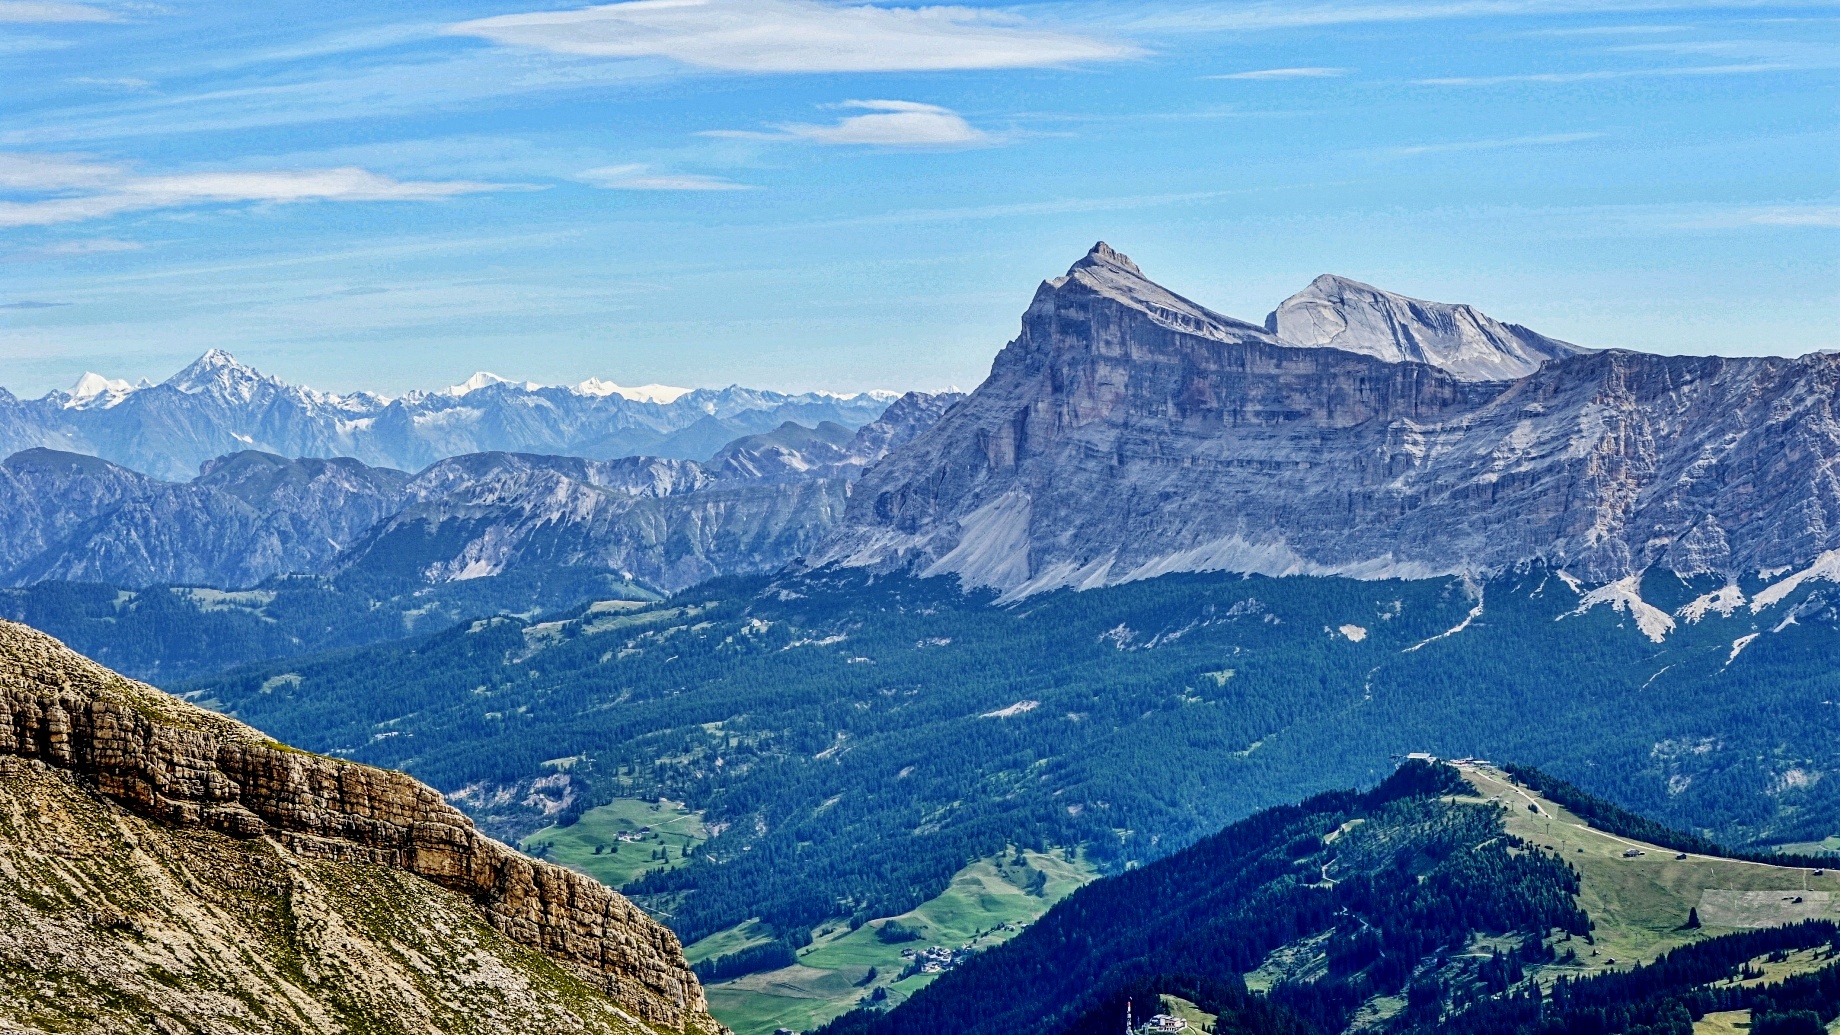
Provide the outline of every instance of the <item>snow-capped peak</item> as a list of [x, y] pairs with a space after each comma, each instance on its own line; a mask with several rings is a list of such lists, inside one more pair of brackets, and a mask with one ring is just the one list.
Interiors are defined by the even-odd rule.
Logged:
[[[463, 382], [445, 389], [440, 393], [453, 397], [461, 397], [475, 391], [499, 384], [514, 385], [518, 383], [487, 371], [477, 371]], [[542, 387], [533, 382], [523, 382], [522, 387], [527, 391], [534, 391]]]
[[860, 398], [880, 402], [891, 402], [902, 397], [903, 392], [881, 389], [873, 389], [860, 392], [848, 393], [840, 393], [823, 390], [814, 390], [811, 394], [818, 397], [846, 401]]
[[663, 385], [655, 383], [636, 387], [626, 387], [594, 376], [572, 387], [576, 393], [587, 396], [601, 397], [616, 395], [631, 401], [668, 404], [693, 391], [693, 389]]
[[204, 353], [200, 358], [168, 379], [164, 384], [187, 394], [195, 394], [211, 390], [247, 401], [256, 385], [270, 380], [255, 370], [238, 362], [234, 356], [223, 350], [214, 348]]
[[105, 408], [116, 405], [129, 394], [136, 390], [136, 386], [125, 380], [107, 378], [94, 372], [85, 372], [69, 391], [63, 407], [70, 409], [98, 406]]
[[1415, 361], [1437, 366], [1463, 380], [1511, 380], [1529, 375], [1547, 361], [1590, 351], [1517, 325], [1502, 323], [1468, 305], [1431, 302], [1392, 293], [1345, 277], [1324, 274], [1279, 305], [1266, 319], [1266, 328], [1288, 346], [1324, 347], [1373, 356], [1391, 362]]

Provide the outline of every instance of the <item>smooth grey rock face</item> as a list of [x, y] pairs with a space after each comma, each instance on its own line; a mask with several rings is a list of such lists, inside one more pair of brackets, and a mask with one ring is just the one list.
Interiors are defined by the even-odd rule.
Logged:
[[249, 448], [284, 456], [348, 457], [375, 466], [414, 472], [447, 457], [486, 451], [555, 453], [602, 459], [646, 454], [702, 460], [736, 437], [770, 431], [788, 420], [810, 425], [829, 420], [853, 429], [876, 418], [891, 400], [886, 392], [843, 397], [819, 393], [788, 394], [743, 388], [697, 389], [668, 399], [628, 398], [595, 381], [572, 387], [527, 385], [477, 375], [464, 386], [437, 392], [414, 392], [392, 399], [366, 392], [338, 395], [292, 385], [243, 365], [222, 350], [213, 350], [163, 383], [136, 387], [88, 375], [72, 390], [23, 401], [0, 389], [0, 456], [36, 446], [89, 454], [173, 482], [192, 478], [209, 459]]
[[1129, 261], [1101, 246], [1061, 278], [1044, 283], [984, 384], [916, 440], [870, 469], [855, 487], [845, 522], [809, 562], [911, 568], [1021, 595], [1062, 586], [1095, 586], [1183, 570], [1411, 577], [1496, 570], [1539, 559], [1588, 581], [1613, 581], [1657, 563], [1681, 572], [1734, 572], [1805, 563], [1840, 543], [1840, 423], [1834, 416], [1840, 357], [1761, 358], [1671, 357], [1613, 351], [1554, 357], [1518, 381], [1469, 381], [1437, 366], [1324, 346], [1300, 347], [1201, 308], [1143, 280]]
[[1429, 302], [1402, 296], [1335, 275], [1323, 275], [1284, 302], [1267, 317], [1265, 326], [1284, 344], [1307, 347], [1326, 347], [1369, 355], [1391, 362], [1416, 361], [1436, 366], [1464, 380], [1513, 380], [1535, 372], [1543, 362], [1578, 355], [1590, 350], [1542, 335], [1520, 326], [1502, 323], [1468, 306]]

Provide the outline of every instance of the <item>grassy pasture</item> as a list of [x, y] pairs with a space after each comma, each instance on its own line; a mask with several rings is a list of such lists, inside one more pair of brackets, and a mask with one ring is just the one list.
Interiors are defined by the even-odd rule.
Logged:
[[[706, 986], [713, 1014], [741, 1035], [764, 1035], [779, 1027], [807, 1030], [847, 1011], [859, 1001], [883, 989], [889, 1003], [897, 1003], [932, 981], [936, 975], [919, 974], [899, 979], [907, 960], [900, 952], [934, 946], [986, 949], [1009, 939], [1062, 898], [1093, 878], [1094, 870], [1079, 858], [1069, 862], [1059, 853], [1025, 852], [1019, 866], [1012, 852], [977, 861], [958, 872], [943, 893], [901, 916], [875, 919], [852, 931], [843, 921], [821, 931], [794, 966]], [[766, 940], [757, 923], [752, 921], [701, 940], [685, 950], [692, 961], [711, 958]], [[923, 932], [920, 940], [897, 944], [882, 942], [876, 932], [892, 920]], [[1040, 895], [1028, 893], [1037, 872], [1045, 876]]]
[[[1813, 917], [1840, 919], [1833, 894], [1840, 891], [1840, 876], [1830, 869], [1817, 877], [1811, 868], [1771, 865], [1682, 853], [1596, 830], [1550, 800], [1509, 782], [1498, 770], [1477, 766], [1464, 768], [1464, 775], [1483, 798], [1495, 798], [1507, 806], [1506, 829], [1531, 843], [1556, 850], [1579, 871], [1582, 887], [1579, 902], [1595, 924], [1593, 946], [1577, 938], [1558, 949], [1572, 948], [1579, 955], [1577, 966], [1545, 968], [1553, 976], [1625, 968], [1691, 942], [1749, 927], [1768, 926]], [[1697, 908], [1702, 924], [1697, 930], [1686, 927], [1690, 910]]]
[[[708, 839], [700, 814], [690, 812], [680, 804], [667, 801], [649, 802], [636, 799], [619, 799], [583, 813], [578, 823], [565, 827], [551, 825], [528, 836], [518, 846], [525, 852], [535, 854], [547, 844], [546, 859], [592, 877], [616, 889], [650, 869], [685, 866], [684, 853]], [[655, 858], [660, 849], [670, 856], [667, 862]]]

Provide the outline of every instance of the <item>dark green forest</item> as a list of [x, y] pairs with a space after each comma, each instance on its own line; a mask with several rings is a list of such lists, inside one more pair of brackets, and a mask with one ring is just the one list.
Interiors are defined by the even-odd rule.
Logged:
[[[1208, 1005], [1244, 1013], [1232, 993], [1269, 952], [1300, 939], [1327, 933], [1328, 972], [1315, 981], [1278, 984], [1266, 998], [1303, 1031], [1340, 1031], [1371, 996], [1398, 994], [1427, 970], [1426, 959], [1454, 956], [1475, 933], [1523, 936], [1529, 963], [1551, 958], [1542, 940], [1554, 931], [1585, 935], [1588, 920], [1573, 902], [1579, 879], [1555, 852], [1531, 851], [1503, 830], [1499, 806], [1452, 803], [1439, 797], [1468, 791], [1450, 766], [1410, 762], [1368, 794], [1338, 792], [1263, 811], [1154, 864], [1082, 888], [1015, 939], [946, 974], [888, 1014], [860, 1010], [821, 1029], [821, 1035], [990, 1035], [1018, 1031], [1105, 1030], [1104, 1018], [1122, 1019], [1121, 998], [1210, 986], [1228, 990]], [[1413, 994], [1435, 1013], [1461, 992], [1445, 967], [1436, 995]]]
[[[1840, 926], [1821, 920], [1725, 935], [1672, 950], [1646, 965], [1538, 984], [1528, 979], [1534, 967], [1554, 961], [1558, 947], [1589, 942], [1590, 921], [1574, 904], [1580, 881], [1561, 853], [1525, 843], [1504, 831], [1502, 806], [1450, 800], [1466, 790], [1454, 768], [1410, 761], [1370, 793], [1334, 792], [1260, 812], [1167, 858], [1080, 889], [1017, 938], [954, 969], [889, 1012], [861, 1008], [824, 1026], [817, 1035], [982, 1035], [1025, 1030], [1050, 1035], [1102, 1035], [1120, 1030], [1128, 1002], [1143, 1016], [1162, 994], [1179, 996], [1220, 1017], [1218, 1034], [1307, 1035], [1344, 1031], [1371, 995], [1404, 999], [1402, 1011], [1365, 1021], [1366, 1029], [1413, 1035], [1693, 1035], [1693, 1022], [1713, 1011], [1752, 1010], [1752, 1031], [1812, 1035], [1840, 1016], [1840, 961]], [[1253, 994], [1242, 979], [1275, 949], [1306, 940], [1319, 944], [1327, 968]], [[1762, 976], [1751, 964], [1815, 949], [1813, 968], [1772, 981], [1734, 982]], [[1578, 791], [1573, 799], [1589, 812], [1615, 809]], [[1485, 954], [1475, 950], [1476, 936], [1494, 937], [1497, 947]]]
[[48, 582], [0, 591], [0, 617], [27, 624], [54, 635], [76, 650], [120, 672], [144, 680], [170, 682], [249, 663], [401, 639], [450, 627], [460, 620], [504, 612], [532, 615], [594, 597], [654, 600], [658, 595], [604, 574], [559, 570], [523, 572], [427, 587], [414, 580], [351, 574], [340, 577], [276, 576], [249, 590], [229, 592], [199, 587], [159, 586], [131, 589], [92, 583]]
[[[849, 572], [715, 582], [636, 610], [588, 604], [548, 618], [485, 618], [421, 638], [251, 666], [173, 686], [296, 745], [407, 770], [452, 794], [497, 834], [515, 837], [553, 819], [519, 804], [552, 760], [569, 759], [565, 818], [612, 797], [671, 797], [702, 811], [716, 833], [690, 865], [628, 886], [690, 940], [756, 916], [787, 932], [830, 920], [895, 915], [938, 893], [960, 866], [1008, 846], [1078, 846], [1108, 873], [1165, 856], [1261, 808], [1336, 787], [1377, 783], [1406, 751], [1522, 760], [1671, 825], [1733, 845], [1818, 838], [1840, 826], [1835, 782], [1793, 777], [1833, 769], [1839, 749], [1833, 612], [1815, 585], [1761, 615], [1713, 612], [1654, 643], [1609, 605], [1574, 615], [1580, 597], [1560, 579], [1537, 569], [1475, 586], [1460, 579], [1397, 582], [1182, 574], [1085, 593], [1056, 592], [1005, 607], [951, 582]], [[1643, 598], [1669, 611], [1712, 589], [1660, 576], [1642, 586]], [[1734, 658], [1734, 639], [1761, 632]]]

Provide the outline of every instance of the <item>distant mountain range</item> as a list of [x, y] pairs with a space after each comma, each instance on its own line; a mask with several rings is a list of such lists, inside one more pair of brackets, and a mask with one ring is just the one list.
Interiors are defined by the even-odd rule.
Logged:
[[1589, 583], [1617, 583], [1656, 565], [1684, 576], [1803, 567], [1840, 545], [1839, 356], [1718, 358], [1584, 350], [1461, 307], [1416, 301], [1335, 277], [1320, 278], [1259, 326], [1214, 313], [1148, 280], [1131, 260], [1100, 243], [1063, 277], [1044, 282], [986, 382], [927, 433], [868, 472], [852, 494], [847, 520], [810, 563], [900, 567], [1000, 589], [1011, 599], [1060, 587], [1088, 587], [1196, 570], [1414, 578], [1502, 571], [1537, 562]]
[[0, 388], [0, 456], [38, 446], [92, 455], [168, 481], [190, 479], [211, 459], [249, 448], [288, 457], [350, 457], [373, 465], [414, 472], [446, 457], [485, 451], [556, 453], [602, 459], [639, 455], [702, 460], [736, 437], [770, 431], [789, 420], [808, 425], [830, 420], [852, 429], [877, 417], [899, 393], [782, 393], [737, 387], [693, 390], [656, 385], [628, 389], [596, 378], [566, 387], [512, 381], [482, 372], [449, 389], [390, 397], [368, 392], [338, 395], [289, 384], [244, 365], [216, 348], [162, 383], [134, 385], [88, 373], [71, 389], [24, 401]]
[[703, 462], [652, 456], [608, 460], [498, 451], [443, 458], [415, 475], [346, 458], [297, 460], [250, 449], [206, 461], [201, 474], [186, 482], [163, 481], [96, 457], [44, 448], [24, 449], [0, 463], [0, 585], [24, 585], [53, 580], [139, 586], [173, 583], [237, 589], [280, 574], [361, 574], [413, 585], [473, 579], [518, 567], [595, 568], [667, 593], [719, 575], [771, 571], [808, 552], [842, 515], [849, 485], [864, 468], [929, 426], [958, 396], [909, 393], [858, 429], [825, 420], [812, 428], [788, 421], [771, 431], [737, 438]]
[[1257, 324], [1216, 313], [1150, 281], [1130, 259], [1099, 243], [1064, 276], [1043, 283], [985, 382], [970, 396], [785, 395], [747, 390], [624, 389], [597, 380], [561, 389], [480, 376], [440, 393], [334, 396], [283, 384], [214, 351], [163, 384], [135, 387], [98, 378], [28, 403], [0, 394], [0, 441], [37, 446], [0, 465], [0, 580], [16, 585], [51, 579], [244, 586], [276, 573], [370, 571], [425, 584], [476, 578], [522, 568], [596, 569], [668, 593], [713, 576], [835, 564], [953, 575], [1013, 599], [1060, 587], [1089, 587], [1195, 570], [1412, 578], [1496, 574], [1536, 563], [1591, 585], [1622, 585], [1649, 568], [1727, 577], [1806, 567], [1840, 545], [1839, 357], [1680, 357], [1582, 348], [1459, 306], [1412, 299], [1333, 275], [1320, 277]]

